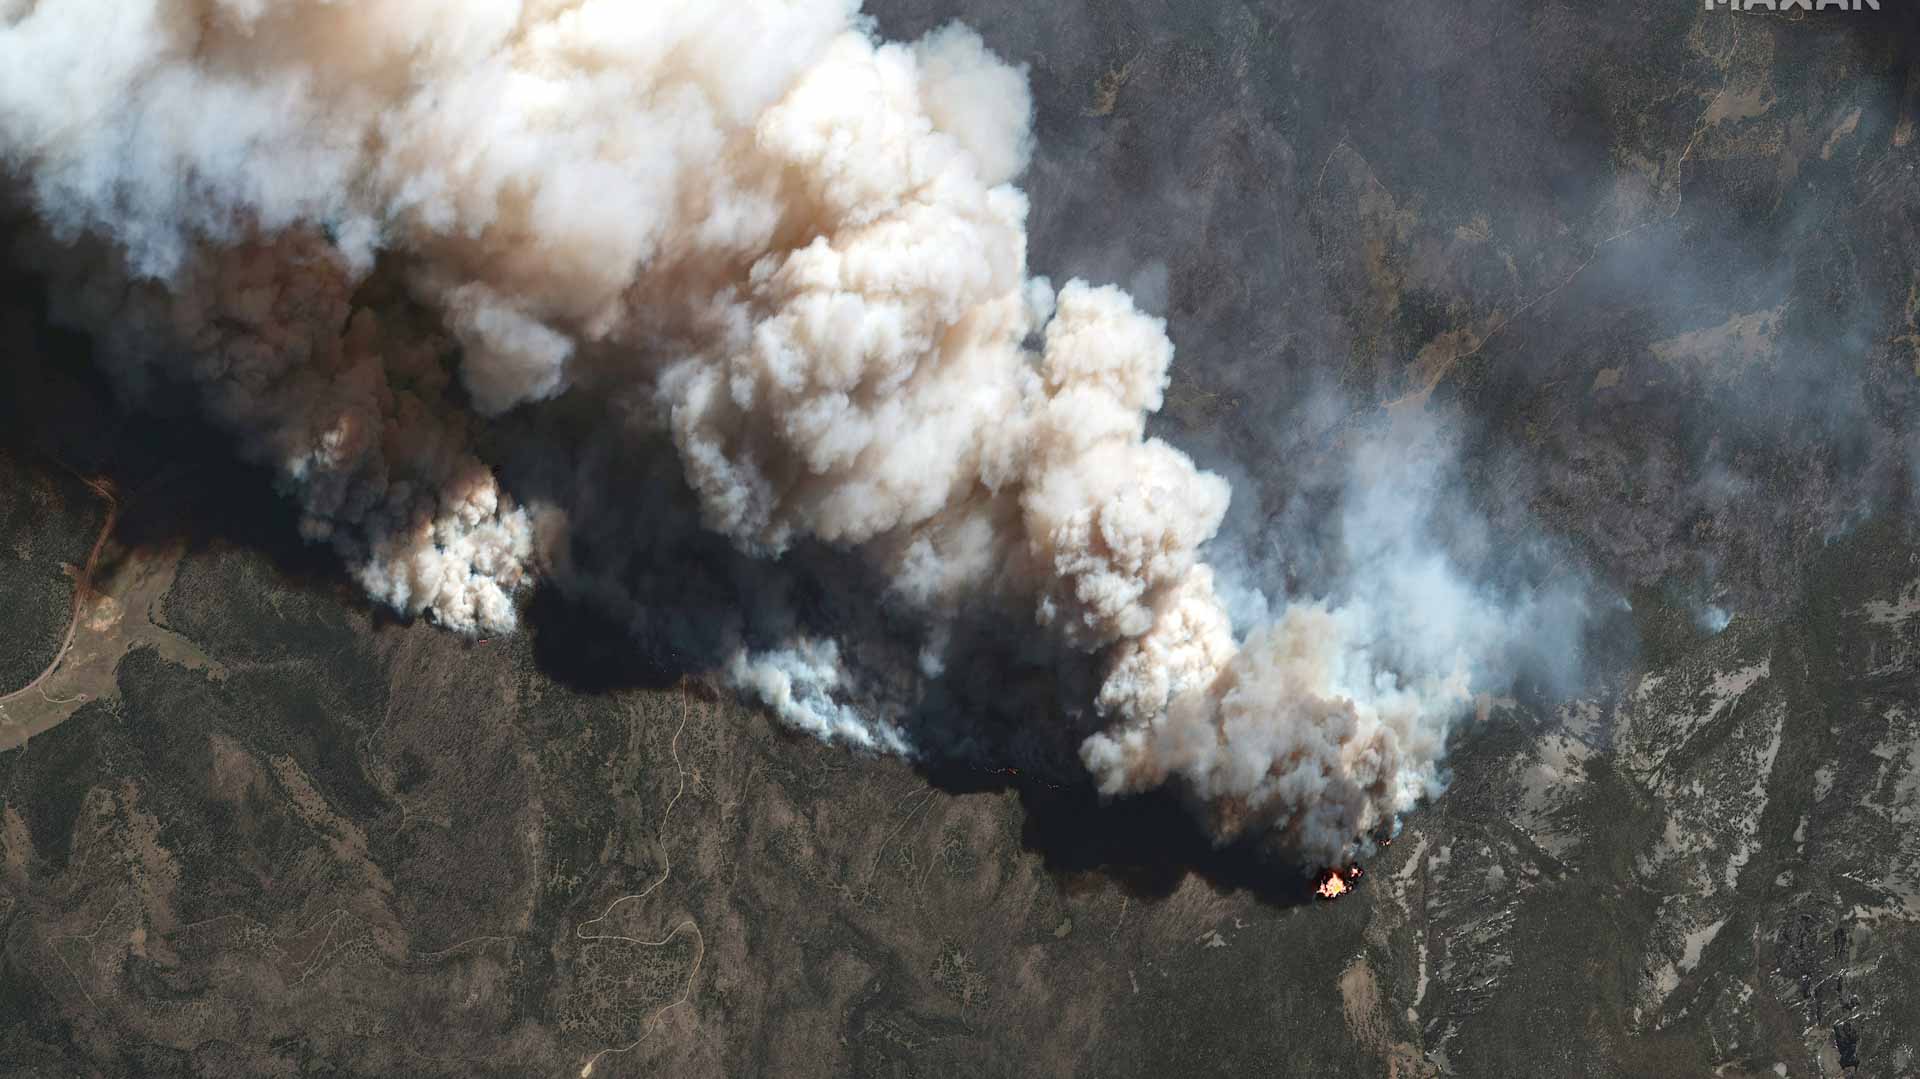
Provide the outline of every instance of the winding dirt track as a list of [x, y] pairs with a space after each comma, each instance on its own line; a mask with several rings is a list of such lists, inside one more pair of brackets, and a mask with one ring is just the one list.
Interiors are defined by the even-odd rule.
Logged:
[[88, 479], [80, 475], [81, 482], [107, 503], [107, 514], [85, 564], [77, 575], [68, 629], [56, 654], [38, 675], [24, 686], [0, 697], [0, 714], [4, 713], [5, 706], [41, 690], [43, 685], [58, 669], [70, 650], [92, 594], [93, 581], [100, 557], [116, 522], [119, 506], [116, 490], [107, 478]]
[[80, 479], [107, 504], [106, 519], [86, 563], [77, 574], [72, 616], [60, 648], [48, 666], [27, 685], [0, 697], [0, 752], [12, 749], [61, 724], [88, 702], [117, 693], [116, 673], [121, 659], [136, 648], [151, 648], [165, 660], [220, 677], [226, 672], [192, 643], [166, 627], [157, 612], [174, 579], [183, 550], [179, 545], [125, 551], [113, 543], [113, 530], [127, 507], [110, 481]]

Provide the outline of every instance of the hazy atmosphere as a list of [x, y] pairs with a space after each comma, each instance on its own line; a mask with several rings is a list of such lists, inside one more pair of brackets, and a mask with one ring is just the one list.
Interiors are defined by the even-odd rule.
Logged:
[[0, 342], [0, 869], [0, 1066], [21, 1075], [723, 1075], [1904, 1076], [1920, 1069], [1920, 518], [1920, 29], [1905, 10], [1732, 11], [1668, 0], [1623, 5], [764, 3], [637, 5], [606, 0], [0, 0]]

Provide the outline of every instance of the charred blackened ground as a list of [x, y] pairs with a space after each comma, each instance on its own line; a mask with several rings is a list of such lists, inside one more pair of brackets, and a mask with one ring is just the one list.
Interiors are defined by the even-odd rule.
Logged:
[[[548, 591], [533, 598], [528, 634], [469, 642], [372, 612], [216, 434], [174, 416], [122, 417], [75, 341], [48, 330], [28, 265], [9, 286], [5, 347], [46, 361], [7, 364], [0, 548], [7, 694], [45, 669], [74, 620], [73, 583], [103, 520], [99, 478], [123, 500], [104, 597], [132, 595], [169, 572], [160, 601], [135, 612], [87, 606], [78, 639], [113, 661], [102, 678], [33, 699], [44, 730], [0, 758], [0, 1062], [11, 1075], [370, 1075], [817, 1075], [1900, 1076], [1919, 1070], [1920, 566], [1913, 514], [1920, 406], [1919, 84], [1910, 28], [1890, 14], [1736, 15], [1651, 0], [1624, 5], [879, 3], [890, 37], [962, 17], [1031, 74], [1039, 112], [1031, 254], [1039, 272], [1118, 280], [1168, 317], [1179, 352], [1162, 432], [1234, 473], [1240, 500], [1228, 524], [1275, 576], [1310, 586], [1343, 452], [1410, 415], [1442, 418], [1459, 439], [1457, 501], [1493, 527], [1481, 564], [1497, 584], [1506, 539], [1595, 583], [1585, 664], [1488, 697], [1454, 741], [1450, 792], [1415, 815], [1345, 899], [1312, 902], [1306, 877], [1243, 850], [1211, 851], [1169, 795], [1108, 808], [1035, 746], [922, 771], [814, 746], [689, 680], [698, 663], [619, 636], [628, 619]], [[190, 484], [207, 498], [142, 502], [157, 483]]]

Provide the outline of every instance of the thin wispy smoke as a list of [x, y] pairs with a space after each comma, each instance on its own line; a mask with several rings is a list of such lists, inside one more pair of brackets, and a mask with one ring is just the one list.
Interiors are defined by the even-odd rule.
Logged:
[[[702, 524], [751, 558], [777, 560], [807, 545], [842, 553], [879, 592], [869, 603], [917, 627], [920, 677], [939, 677], [952, 626], [988, 619], [1099, 664], [1094, 706], [1108, 725], [1081, 753], [1104, 791], [1182, 783], [1224, 840], [1269, 828], [1307, 857], [1330, 862], [1438, 785], [1445, 731], [1526, 612], [1471, 586], [1440, 547], [1421, 547], [1427, 511], [1383, 501], [1415, 489], [1380, 461], [1381, 482], [1351, 488], [1344, 576], [1237, 637], [1214, 570], [1201, 557], [1228, 510], [1229, 484], [1145, 429], [1162, 402], [1174, 353], [1163, 326], [1118, 289], [1028, 276], [1023, 193], [1032, 108], [1024, 76], [956, 25], [909, 44], [881, 42], [853, 4], [838, 1], [634, 4], [616, 0], [17, 0], [0, 7], [0, 149], [48, 231], [34, 256], [52, 277], [62, 317], [95, 332], [105, 363], [130, 397], [157, 379], [191, 385], [248, 456], [278, 468], [312, 538], [334, 544], [372, 597], [469, 633], [512, 629], [518, 595], [541, 573], [564, 573], [590, 497], [518, 503], [488, 461], [486, 432], [542, 400], [576, 400], [595, 424], [669, 441]], [[736, 640], [723, 672], [797, 728], [876, 749], [913, 752], [912, 733], [855, 705], [841, 644], [797, 630], [771, 645]]]

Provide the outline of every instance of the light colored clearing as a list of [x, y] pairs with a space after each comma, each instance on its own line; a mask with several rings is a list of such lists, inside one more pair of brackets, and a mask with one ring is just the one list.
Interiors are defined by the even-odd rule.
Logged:
[[1349, 1030], [1356, 1041], [1368, 1048], [1377, 1048], [1384, 1043], [1386, 1035], [1385, 1024], [1381, 1021], [1378, 988], [1371, 968], [1364, 959], [1356, 959], [1342, 974], [1338, 983], [1342, 998], [1344, 1017]]
[[[1635, 861], [1638, 874], [1657, 881], [1665, 896], [1659, 907], [1653, 939], [1657, 952], [1640, 976], [1633, 1012], [1636, 1026], [1659, 1015], [1688, 972], [1696, 969], [1705, 951], [1726, 923], [1729, 901], [1743, 871], [1761, 847], [1760, 823], [1768, 804], [1769, 781], [1784, 740], [1785, 705], [1774, 701], [1730, 731], [1726, 742], [1715, 747], [1707, 761], [1658, 787], [1666, 810], [1663, 835]], [[1758, 681], [1734, 672], [1716, 680], [1724, 700]]]
[[1427, 837], [1418, 834], [1413, 841], [1413, 849], [1407, 852], [1407, 858], [1404, 865], [1394, 872], [1394, 879], [1400, 882], [1400, 893], [1402, 893], [1402, 906], [1405, 906], [1405, 886], [1413, 882], [1413, 877], [1421, 872], [1421, 860], [1427, 856]]
[[1678, 739], [1656, 736], [1658, 732], [1647, 731], [1658, 715], [1655, 698], [1666, 682], [1665, 676], [1649, 674], [1643, 677], [1620, 712], [1619, 736], [1622, 764], [1630, 771], [1644, 775], [1653, 771], [1660, 761], [1654, 753], [1655, 746]]
[[1711, 377], [1732, 378], [1757, 363], [1773, 357], [1781, 316], [1786, 308], [1784, 304], [1774, 308], [1735, 315], [1718, 326], [1691, 331], [1651, 344], [1649, 348], [1656, 359], [1671, 366], [1696, 368], [1697, 373]]
[[1483, 211], [1475, 214], [1467, 224], [1455, 226], [1454, 237], [1462, 242], [1476, 245], [1485, 243], [1491, 236], [1491, 226], [1489, 216]]
[[1418, 950], [1418, 971], [1415, 997], [1407, 1009], [1408, 1023], [1418, 1025], [1417, 1007], [1424, 998], [1430, 979], [1430, 951], [1425, 928], [1412, 918], [1412, 895], [1417, 876], [1425, 861], [1428, 837], [1421, 833], [1412, 838], [1403, 863], [1386, 883], [1390, 884], [1389, 891], [1399, 909], [1402, 921], [1409, 925]]
[[1671, 715], [1668, 723], [1658, 724], [1650, 721], [1660, 717], [1659, 707], [1650, 700], [1652, 692], [1661, 685], [1661, 680], [1649, 677], [1640, 685], [1627, 737], [1634, 747], [1628, 762], [1634, 770], [1648, 775], [1657, 772], [1672, 752], [1686, 745], [1695, 733], [1714, 722], [1770, 674], [1770, 657], [1760, 663], [1729, 671], [1716, 671], [1704, 691], [1708, 699], [1705, 709]]
[[1656, 1008], [1668, 998], [1679, 987], [1681, 975], [1673, 962], [1663, 962], [1651, 971], [1647, 1004], [1637, 1004], [1634, 1008], [1634, 1023], [1637, 1027], [1644, 1021], [1646, 1011]]
[[1666, 680], [1666, 675], [1648, 673], [1643, 677], [1633, 692], [1635, 703], [1643, 705], [1662, 687]]
[[1784, 707], [1777, 705], [1771, 709], [1772, 724], [1769, 740], [1757, 759], [1753, 784], [1749, 789], [1745, 809], [1738, 821], [1740, 837], [1737, 847], [1727, 866], [1725, 876], [1726, 885], [1731, 888], [1736, 885], [1739, 873], [1760, 848], [1759, 831], [1760, 821], [1768, 800], [1767, 783], [1782, 743], [1785, 713]]
[[1816, 802], [1823, 801], [1832, 790], [1837, 773], [1833, 761], [1818, 767], [1814, 774], [1814, 788], [1813, 792]]
[[1529, 758], [1523, 758], [1517, 778], [1520, 793], [1515, 822], [1542, 847], [1558, 858], [1564, 858], [1579, 845], [1580, 835], [1561, 828], [1556, 817], [1578, 794], [1586, 782], [1585, 763], [1594, 755], [1594, 749], [1567, 733], [1553, 733], [1540, 740]]
[[1881, 763], [1857, 802], [1866, 813], [1884, 823], [1874, 849], [1883, 856], [1848, 876], [1877, 887], [1891, 903], [1874, 911], [1876, 917], [1897, 917], [1908, 921], [1920, 916], [1920, 827], [1920, 752], [1920, 724], [1908, 708], [1897, 704], [1888, 710], [1888, 736], [1870, 751]]
[[1838, 144], [1856, 131], [1862, 116], [1862, 109], [1856, 106], [1849, 111], [1836, 126], [1823, 147], [1820, 155], [1823, 160], [1830, 160]]
[[1137, 54], [1118, 68], [1104, 73], [1096, 82], [1093, 95], [1093, 104], [1087, 111], [1087, 115], [1097, 117], [1107, 117], [1115, 111], [1120, 93], [1131, 78], [1135, 64], [1139, 58]]
[[1875, 744], [1870, 753], [1882, 761], [1871, 790], [1861, 798], [1861, 804], [1876, 809], [1893, 824], [1905, 828], [1920, 824], [1920, 732], [1915, 732], [1906, 709], [1896, 705], [1888, 710], [1889, 729], [1900, 733], [1897, 737]]
[[1860, 610], [1870, 624], [1879, 625], [1899, 625], [1920, 613], [1920, 579], [1908, 585], [1894, 601], [1869, 601]]
[[1736, 92], [1730, 88], [1718, 94], [1703, 116], [1704, 123], [1710, 125], [1728, 121], [1738, 121], [1762, 115], [1772, 107], [1773, 97], [1769, 87], [1763, 82], [1759, 82]]
[[368, 851], [368, 844], [363, 831], [351, 821], [335, 812], [328, 801], [294, 759], [287, 755], [276, 755], [268, 759], [268, 764], [297, 814], [314, 830], [326, 836], [329, 847], [335, 857], [357, 870], [374, 890], [385, 897], [393, 894], [392, 886]]
[[[1422, 409], [1449, 372], [1460, 362], [1477, 354], [1494, 332], [1467, 326], [1439, 333], [1417, 352], [1410, 378], [1414, 385], [1408, 393], [1386, 404], [1390, 411], [1410, 410], [1416, 412]], [[1497, 311], [1488, 322], [1501, 319]]]
[[118, 693], [114, 675], [122, 659], [135, 648], [150, 647], [169, 662], [222, 677], [225, 670], [186, 639], [166, 628], [158, 615], [160, 603], [173, 583], [182, 551], [124, 551], [108, 543], [111, 570], [104, 580], [88, 582], [83, 575], [66, 641], [53, 663], [32, 683], [0, 699], [0, 751], [11, 749], [67, 720], [88, 702]]
[[29, 829], [15, 806], [10, 804], [0, 804], [0, 870], [4, 870], [4, 877], [16, 886], [24, 885], [26, 867], [34, 861], [35, 853]]
[[1427, 836], [1423, 834], [1416, 837], [1404, 864], [1396, 872], [1395, 877], [1403, 886], [1411, 882], [1420, 869], [1428, 841]]
[[1770, 657], [1757, 664], [1729, 671], [1716, 671], [1707, 690], [1708, 706], [1675, 732], [1679, 738], [1660, 750], [1658, 762], [1663, 763], [1667, 754], [1678, 745], [1683, 744], [1696, 732], [1718, 720], [1748, 692], [1770, 675]]
[[1717, 936], [1726, 923], [1726, 919], [1722, 918], [1686, 935], [1683, 954], [1678, 964], [1680, 971], [1689, 972], [1698, 966], [1704, 950]]
[[1886, 888], [1892, 903], [1872, 906], [1857, 904], [1849, 911], [1849, 918], [1854, 921], [1872, 925], [1888, 919], [1907, 921], [1920, 920], [1920, 891]]
[[1625, 365], [1600, 369], [1596, 374], [1590, 389], [1591, 393], [1596, 393], [1619, 386], [1623, 380]]
[[1717, 715], [1728, 705], [1736, 700], [1755, 684], [1770, 674], [1770, 658], [1756, 665], [1730, 672], [1716, 673], [1710, 692], [1714, 699], [1707, 715], [1709, 719]]
[[1416, 1008], [1423, 1001], [1430, 981], [1429, 970], [1430, 949], [1424, 933], [1420, 933], [1418, 943], [1418, 972], [1415, 996], [1409, 1009], [1410, 1022], [1417, 1018]]
[[1573, 778], [1583, 764], [1593, 756], [1594, 750], [1584, 742], [1567, 734], [1553, 734], [1542, 740], [1536, 747], [1537, 758], [1541, 768], [1556, 778]]

